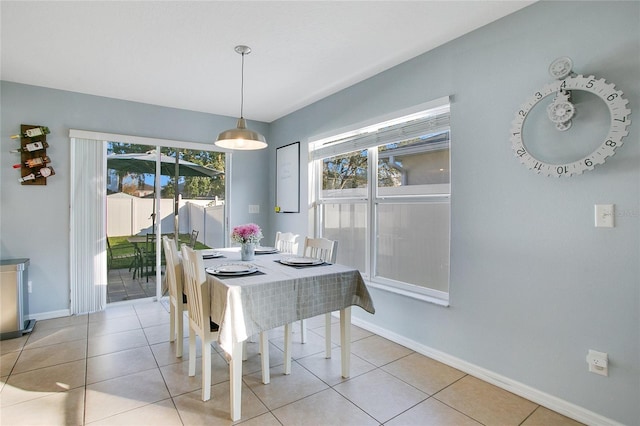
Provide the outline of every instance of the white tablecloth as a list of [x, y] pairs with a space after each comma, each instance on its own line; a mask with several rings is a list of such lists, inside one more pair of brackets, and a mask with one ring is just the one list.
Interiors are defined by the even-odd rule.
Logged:
[[[211, 318], [220, 326], [219, 343], [223, 350], [230, 353], [232, 344], [246, 340], [251, 335], [296, 321], [356, 305], [371, 313], [375, 312], [372, 300], [358, 269], [337, 264], [327, 264], [300, 268], [280, 264], [277, 260], [290, 255], [272, 254], [270, 255], [256, 255], [255, 260], [247, 262], [256, 266], [261, 273], [229, 278], [207, 274], [211, 297]], [[223, 258], [203, 260], [205, 267], [240, 262], [240, 255], [238, 251], [225, 249]]]

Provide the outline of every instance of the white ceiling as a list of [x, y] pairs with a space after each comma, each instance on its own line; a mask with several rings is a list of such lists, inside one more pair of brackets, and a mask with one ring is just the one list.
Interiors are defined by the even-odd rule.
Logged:
[[127, 2], [97, 1], [1, 1], [1, 79], [10, 81], [183, 109], [237, 117], [240, 111], [241, 56], [234, 51], [235, 45], [244, 44], [252, 47], [252, 53], [245, 57], [245, 78], [244, 117], [269, 122], [383, 71], [528, 5], [534, 1], [161, 1]]

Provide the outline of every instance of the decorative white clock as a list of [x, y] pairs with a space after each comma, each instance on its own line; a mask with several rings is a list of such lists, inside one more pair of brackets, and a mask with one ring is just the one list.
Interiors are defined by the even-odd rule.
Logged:
[[[511, 137], [512, 146], [515, 154], [523, 164], [536, 173], [555, 177], [577, 175], [586, 170], [592, 170], [596, 164], [601, 164], [605, 162], [606, 158], [614, 154], [616, 148], [623, 144], [622, 138], [628, 135], [627, 127], [632, 123], [629, 118], [631, 111], [627, 108], [628, 100], [623, 98], [623, 92], [615, 89], [615, 85], [607, 83], [604, 79], [597, 79], [593, 76], [571, 75], [572, 62], [566, 56], [555, 60], [549, 67], [549, 73], [558, 80], [545, 86], [526, 101], [518, 111], [512, 124]], [[610, 123], [608, 133], [600, 145], [589, 154], [575, 161], [552, 164], [542, 161], [534, 156], [527, 147], [523, 135], [524, 124], [531, 110], [543, 100], [552, 95], [556, 96], [547, 108], [547, 115], [558, 131], [564, 132], [569, 130], [572, 124], [572, 119], [576, 113], [576, 108], [571, 102], [571, 91], [588, 91], [600, 98], [607, 106], [610, 116]]]

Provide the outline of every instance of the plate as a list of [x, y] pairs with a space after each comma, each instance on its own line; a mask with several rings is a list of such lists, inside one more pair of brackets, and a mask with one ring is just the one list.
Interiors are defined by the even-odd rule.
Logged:
[[205, 259], [218, 258], [223, 256], [224, 255], [220, 252], [212, 250], [200, 250], [203, 259]]
[[209, 267], [204, 270], [207, 272], [216, 275], [224, 275], [231, 276], [252, 274], [258, 270], [256, 266], [250, 264], [240, 263], [231, 263], [227, 264], [223, 264], [213, 267]]
[[278, 252], [278, 250], [274, 247], [268, 247], [260, 246], [255, 248], [255, 253], [260, 254], [269, 254]]
[[324, 261], [320, 259], [313, 258], [307, 257], [285, 257], [280, 260], [280, 262], [287, 265], [298, 266], [304, 266], [319, 265], [324, 263]]

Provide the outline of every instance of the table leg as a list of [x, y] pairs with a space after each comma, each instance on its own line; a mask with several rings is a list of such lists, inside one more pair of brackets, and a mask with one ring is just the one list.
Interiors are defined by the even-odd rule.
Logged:
[[268, 332], [264, 331], [260, 333], [259, 339], [260, 351], [262, 370], [262, 380], [263, 384], [270, 384], [270, 372], [269, 367], [270, 363], [269, 358], [269, 353]]
[[329, 359], [330, 357], [331, 359], [331, 348], [332, 344], [331, 339], [331, 314], [330, 312], [325, 314], [325, 334], [326, 332], [325, 339], [325, 358]]
[[350, 356], [351, 334], [351, 306], [340, 310], [340, 319], [341, 341], [341, 355], [342, 377], [345, 378], [349, 378], [350, 374]]
[[240, 420], [241, 416], [241, 398], [242, 376], [242, 342], [233, 342], [230, 356], [231, 358], [229, 366], [230, 380], [230, 416], [232, 421]]
[[284, 333], [285, 337], [284, 342], [284, 362], [285, 360], [284, 369], [284, 374], [288, 376], [291, 372], [291, 348], [292, 350], [291, 341], [291, 332], [292, 334], [291, 328], [292, 324], [289, 323], [284, 326]]

